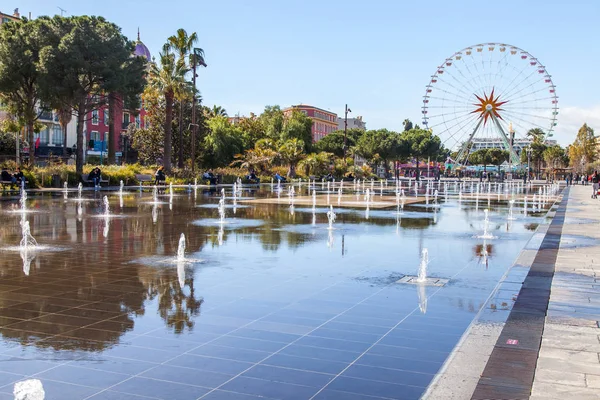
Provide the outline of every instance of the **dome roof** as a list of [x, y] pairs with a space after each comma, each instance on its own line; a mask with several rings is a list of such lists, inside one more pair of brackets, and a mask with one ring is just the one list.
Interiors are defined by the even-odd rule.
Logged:
[[136, 44], [135, 42], [135, 47], [134, 54], [137, 56], [145, 57], [148, 62], [152, 61], [151, 60], [151, 55], [149, 50], [147, 47], [140, 39], [139, 28], [138, 30], [138, 36]]

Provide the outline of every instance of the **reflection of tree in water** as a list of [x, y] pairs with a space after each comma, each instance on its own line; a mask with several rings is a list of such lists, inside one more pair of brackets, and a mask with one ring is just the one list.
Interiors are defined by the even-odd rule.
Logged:
[[538, 228], [539, 224], [537, 223], [529, 223], [524, 225], [525, 229], [529, 230], [530, 231], [534, 231]]
[[475, 245], [473, 248], [473, 251], [476, 257], [479, 258], [479, 262], [485, 265], [487, 270], [489, 258], [493, 256], [493, 245], [487, 243], [484, 239], [483, 243]]
[[175, 333], [182, 333], [185, 329], [192, 330], [194, 325], [193, 318], [200, 315], [201, 307], [204, 301], [203, 298], [196, 298], [193, 276], [185, 279], [185, 287], [181, 289], [175, 268], [168, 267], [160, 270], [155, 268], [142, 266], [140, 267], [139, 278], [146, 289], [145, 297], [149, 300], [158, 299], [158, 313], [165, 322], [169, 328], [173, 328]]

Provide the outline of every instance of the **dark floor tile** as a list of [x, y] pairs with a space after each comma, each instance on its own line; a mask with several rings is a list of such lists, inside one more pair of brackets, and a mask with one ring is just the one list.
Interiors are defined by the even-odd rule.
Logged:
[[121, 358], [109, 357], [103, 354], [97, 356], [93, 355], [87, 355], [86, 357], [70, 362], [68, 365], [96, 370], [112, 372], [128, 375], [135, 375], [147, 370], [156, 366], [158, 364], [143, 361]]
[[242, 375], [249, 377], [272, 381], [320, 388], [329, 382], [335, 375], [285, 368], [277, 367], [266, 365], [256, 365]]
[[369, 380], [381, 381], [391, 383], [425, 387], [429, 385], [434, 376], [433, 374], [428, 374], [403, 370], [392, 369], [354, 364], [350, 366], [347, 370], [343, 372], [342, 376], [358, 378]]
[[384, 345], [402, 347], [408, 347], [418, 349], [424, 349], [450, 353], [456, 345], [459, 339], [457, 338], [449, 338], [437, 340], [429, 340], [425, 334], [423, 339], [408, 338], [398, 337], [386, 336], [377, 344]]
[[178, 352], [185, 352], [197, 347], [201, 344], [193, 342], [183, 340], [167, 339], [163, 338], [157, 341], [157, 338], [146, 335], [139, 335], [141, 336], [134, 337], [129, 340], [129, 344], [150, 349], [154, 349], [167, 351]]
[[322, 329], [329, 329], [338, 331], [362, 333], [382, 336], [384, 334], [389, 331], [389, 327], [384, 327], [372, 325], [365, 325], [357, 323], [340, 322], [335, 320], [323, 325]]
[[149, 397], [137, 395], [129, 393], [124, 393], [118, 392], [111, 390], [106, 390], [98, 393], [85, 400], [156, 400], [156, 397]]
[[190, 352], [192, 354], [220, 358], [249, 362], [258, 362], [271, 354], [270, 352], [243, 349], [207, 344], [195, 349]]
[[202, 398], [202, 400], [256, 400], [265, 397], [260, 397], [252, 395], [232, 392], [220, 390], [214, 390]]
[[392, 399], [399, 399], [406, 400], [419, 399], [425, 390], [425, 388], [413, 386], [402, 385], [390, 383], [346, 377], [337, 377], [328, 387], [328, 389], [341, 391], [365, 395], [376, 396]]
[[317, 394], [314, 398], [314, 400], [342, 400], [340, 399], [347, 400], [372, 400], [383, 399], [380, 397], [378, 397], [346, 392], [333, 390], [326, 388]]
[[179, 367], [168, 365], [160, 365], [150, 370], [145, 372], [141, 375], [142, 377], [179, 383], [200, 386], [208, 388], [215, 388], [232, 378], [234, 374], [225, 374], [207, 371], [203, 371], [196, 369]]
[[126, 393], [168, 400], [178, 400], [197, 399], [210, 391], [210, 389], [202, 387], [172, 382], [141, 377], [134, 377], [113, 387], [111, 390], [117, 392]]
[[166, 363], [166, 365], [172, 365], [208, 371], [234, 375], [238, 374], [255, 365], [251, 363], [224, 359], [188, 354], [184, 354]]
[[339, 350], [357, 353], [361, 353], [368, 349], [371, 345], [371, 343], [367, 343], [344, 340], [333, 339], [313, 336], [306, 336], [299, 339], [294, 345], [310, 346], [317, 347], [322, 347], [322, 348]]
[[320, 359], [316, 359], [294, 356], [286, 355], [278, 353], [273, 355], [263, 362], [262, 364], [282, 367], [302, 370], [318, 372], [329, 374], [336, 374], [342, 371], [348, 364], [346, 363]]
[[27, 359], [5, 355], [1, 355], [0, 358], [0, 371], [23, 375], [32, 375], [56, 367], [58, 363], [32, 359]]
[[442, 361], [434, 362], [429, 361], [415, 360], [371, 354], [366, 353], [359, 358], [356, 363], [358, 365], [364, 365], [408, 371], [412, 371], [429, 374], [434, 374], [438, 372], [443, 363]]
[[313, 337], [319, 337], [340, 340], [345, 340], [349, 341], [366, 343], [370, 344], [374, 343], [382, 337], [382, 335], [378, 334], [358, 332], [350, 330], [340, 330], [334, 329], [320, 328], [307, 335]]
[[444, 362], [450, 353], [431, 351], [423, 349], [418, 349], [414, 348], [383, 345], [374, 345], [367, 353], [371, 354], [388, 356], [401, 358], [415, 360], [435, 362]]
[[318, 389], [304, 386], [296, 385], [245, 377], [238, 377], [223, 386], [222, 389], [242, 393], [270, 398], [292, 400], [306, 400], [316, 393]]
[[[180, 341], [191, 342], [197, 345], [210, 342], [222, 336], [222, 333], [216, 333], [204, 332], [197, 328], [196, 324], [193, 330], [183, 332], [179, 334], [174, 334], [172, 329], [156, 329], [139, 336], [151, 338], [150, 340], [156, 340], [156, 338]], [[137, 324], [136, 329], [137, 331]]]
[[78, 367], [73, 365], [62, 365], [36, 375], [36, 377], [42, 380], [51, 380], [74, 384], [84, 384], [91, 387], [104, 388], [114, 385], [130, 377], [127, 375]]
[[250, 338], [251, 339], [257, 339], [270, 341], [274, 342], [285, 343], [285, 344], [290, 343], [300, 337], [300, 335], [266, 331], [262, 330], [255, 330], [246, 328], [242, 328], [230, 333], [230, 336]]
[[[15, 382], [20, 381], [26, 379], [24, 374], [20, 374], [16, 372], [11, 373], [7, 372], [0, 372], [0, 386], [5, 386]], [[0, 365], [5, 363], [4, 362], [0, 362]]]
[[286, 346], [286, 344], [264, 340], [251, 339], [247, 338], [243, 338], [232, 336], [222, 336], [211, 343], [217, 345], [225, 346], [250, 350], [254, 350], [270, 352], [275, 352]]
[[121, 345], [108, 349], [103, 353], [109, 356], [144, 361], [154, 363], [160, 363], [168, 361], [168, 360], [176, 357], [181, 354], [181, 352], [158, 350], [147, 351], [149, 350], [141, 347], [126, 345]]
[[287, 347], [281, 350], [280, 354], [303, 357], [328, 360], [331, 361], [343, 362], [348, 363], [353, 361], [360, 356], [361, 352], [354, 352], [316, 347], [295, 345], [295, 344]]
[[[49, 380], [42, 380], [42, 383], [45, 394], [45, 399], [52, 400], [50, 399], [71, 400], [82, 400], [98, 392], [98, 388], [88, 387], [90, 386], [77, 385]], [[12, 392], [14, 385], [11, 385], [0, 388], [0, 392]]]

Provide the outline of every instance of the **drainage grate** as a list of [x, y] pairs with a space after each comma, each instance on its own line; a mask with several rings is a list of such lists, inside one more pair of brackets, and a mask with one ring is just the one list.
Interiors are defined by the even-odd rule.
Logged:
[[437, 287], [445, 286], [449, 281], [449, 279], [441, 278], [428, 277], [425, 281], [418, 281], [418, 276], [413, 276], [407, 275], [395, 282], [397, 283], [404, 284], [420, 285], [429, 286], [439, 286]]

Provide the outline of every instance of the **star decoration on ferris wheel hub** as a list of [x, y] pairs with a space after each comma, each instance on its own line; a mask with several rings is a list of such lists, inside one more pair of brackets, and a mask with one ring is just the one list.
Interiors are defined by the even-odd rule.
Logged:
[[493, 88], [489, 96], [489, 98], [485, 92], [483, 98], [475, 94], [475, 97], [478, 99], [479, 103], [472, 104], [477, 107], [471, 114], [476, 113], [480, 113], [480, 118], [483, 117], [485, 126], [489, 117], [493, 116], [499, 119], [503, 119], [502, 118], [498, 111], [504, 111], [500, 107], [509, 101], [499, 101], [499, 95], [494, 98], [494, 90]]

